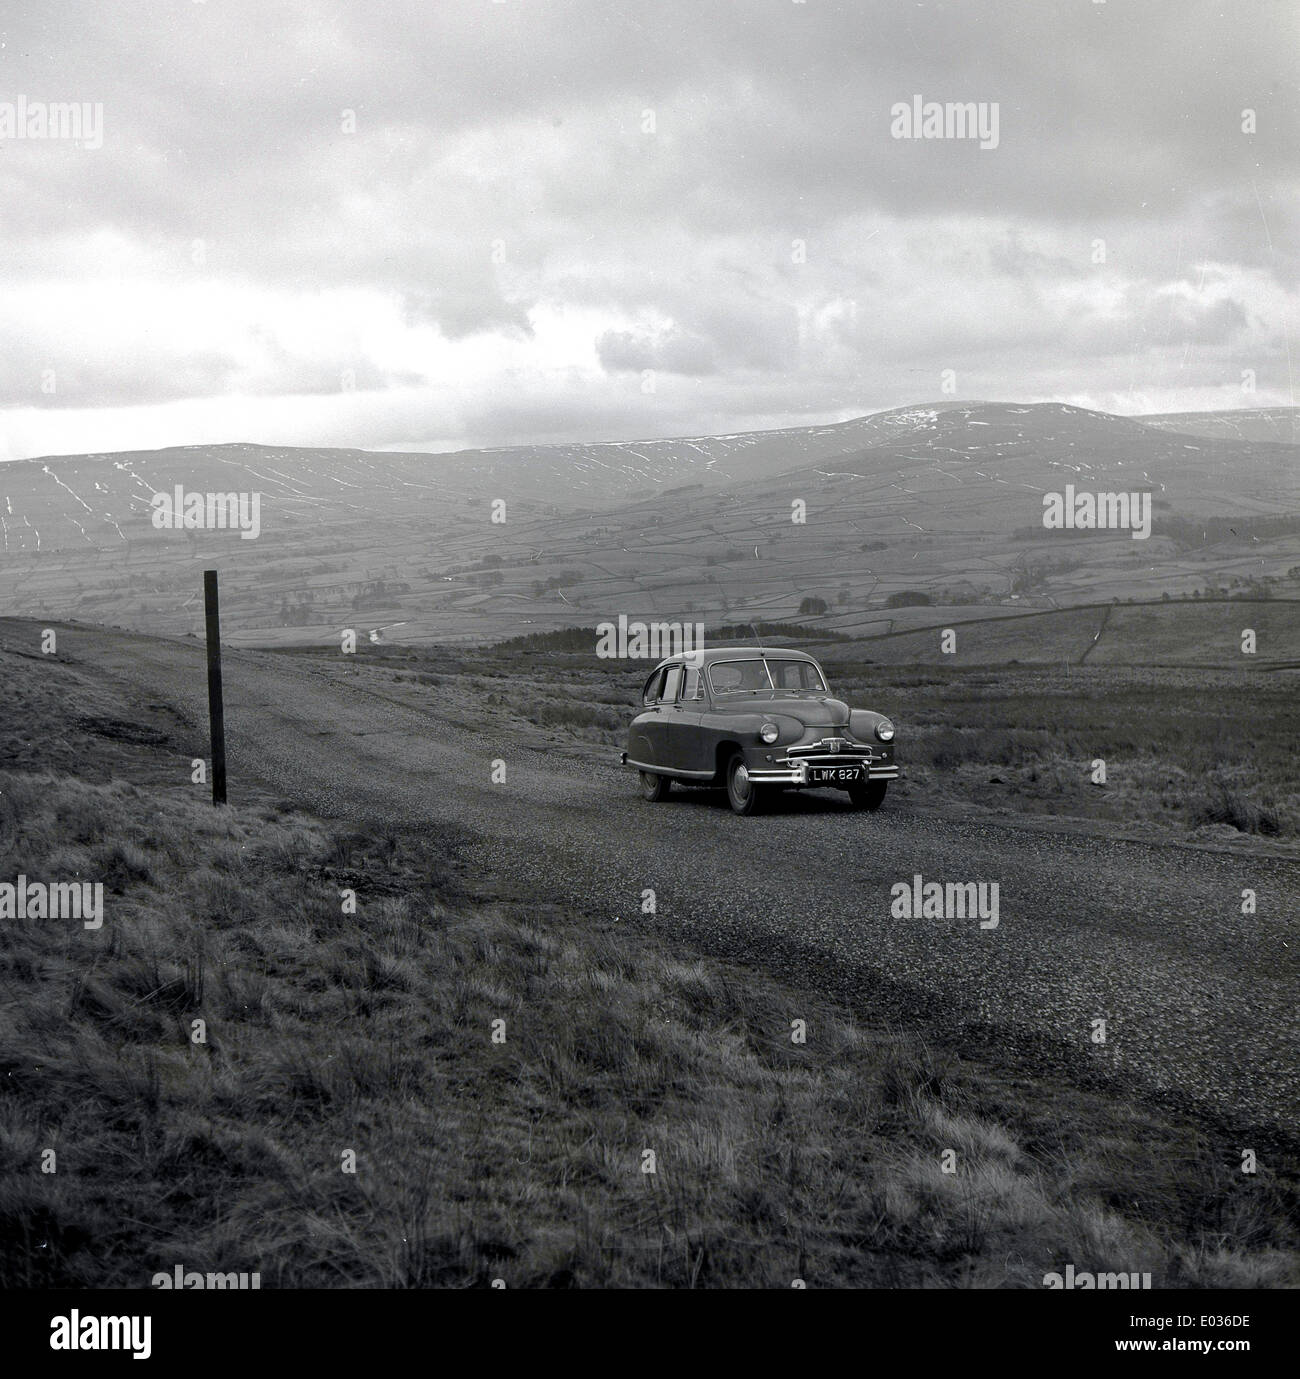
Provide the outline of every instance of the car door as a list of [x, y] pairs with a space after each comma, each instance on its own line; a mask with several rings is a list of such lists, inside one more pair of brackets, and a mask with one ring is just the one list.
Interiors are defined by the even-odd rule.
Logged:
[[686, 771], [702, 771], [711, 768], [704, 759], [706, 755], [702, 741], [701, 722], [705, 705], [702, 668], [687, 664], [682, 667], [679, 692], [675, 702], [667, 714], [668, 762], [674, 769]]
[[659, 704], [647, 725], [655, 764], [676, 769], [676, 763], [673, 759], [673, 748], [674, 740], [672, 730], [673, 721], [678, 713], [677, 700], [682, 680], [682, 667], [679, 662], [666, 668]]
[[650, 766], [665, 765], [664, 754], [666, 747], [666, 729], [662, 697], [666, 670], [660, 668], [651, 675], [643, 688], [641, 712], [635, 717], [629, 734], [628, 753], [631, 760]]

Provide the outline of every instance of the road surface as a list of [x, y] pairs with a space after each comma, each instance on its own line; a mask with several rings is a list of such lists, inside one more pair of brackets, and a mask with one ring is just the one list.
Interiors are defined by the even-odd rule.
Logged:
[[[427, 709], [385, 699], [384, 675], [265, 652], [226, 651], [224, 667], [232, 803], [252, 778], [328, 817], [421, 829], [435, 846], [455, 849], [486, 891], [536, 897], [644, 925], [708, 953], [757, 964], [850, 1001], [863, 1019], [920, 1027], [960, 1050], [999, 1052], [1018, 1068], [1111, 1083], [1205, 1114], [1231, 1132], [1295, 1135], [1300, 1077], [1297, 964], [1300, 948], [1300, 863], [1280, 857], [1097, 837], [974, 821], [889, 799], [877, 815], [849, 811], [838, 791], [784, 797], [777, 812], [745, 819], [731, 815], [718, 792], [677, 790], [660, 805], [641, 801], [631, 772], [557, 754], [494, 724], [486, 706], [476, 727], [449, 722], [432, 689]], [[59, 630], [59, 656], [118, 683], [135, 703], [171, 702], [206, 727], [203, 644], [68, 625]], [[977, 919], [891, 918], [891, 887], [919, 874], [927, 881], [998, 881], [999, 926], [984, 930]], [[0, 632], [30, 640], [32, 623], [6, 622]], [[1257, 892], [1257, 914], [1241, 914], [1242, 889]], [[640, 915], [643, 889], [656, 892], [657, 914]], [[492, 784], [493, 761], [505, 762], [506, 783]], [[1106, 1020], [1106, 1043], [1093, 1042], [1098, 1019]]]

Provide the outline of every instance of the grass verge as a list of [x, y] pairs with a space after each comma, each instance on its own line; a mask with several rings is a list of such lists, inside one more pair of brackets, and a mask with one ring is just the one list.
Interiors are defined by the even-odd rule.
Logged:
[[1296, 1281], [1295, 1188], [1266, 1167], [1248, 1177], [1189, 1130], [1118, 1107], [1085, 1112], [1064, 1096], [1052, 1127], [1030, 1127], [966, 1065], [891, 1031], [866, 1029], [817, 994], [672, 950], [632, 924], [469, 898], [419, 837], [339, 831], [283, 805], [214, 810], [185, 792], [36, 772], [0, 772], [0, 876], [104, 881], [106, 918], [98, 932], [69, 921], [8, 921], [0, 966], [0, 1285], [146, 1287], [155, 1271], [258, 1272], [267, 1286], [623, 1286], [1039, 1286], [1048, 1270], [1151, 1272], [1155, 1286], [1277, 1286]]

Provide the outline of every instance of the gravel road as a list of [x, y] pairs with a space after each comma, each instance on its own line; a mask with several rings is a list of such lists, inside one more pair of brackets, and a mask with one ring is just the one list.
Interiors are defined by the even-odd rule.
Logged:
[[[1192, 1109], [1243, 1135], [1253, 1128], [1295, 1137], [1300, 1074], [1297, 962], [1300, 951], [1300, 863], [1282, 858], [974, 822], [890, 799], [877, 815], [849, 812], [838, 791], [786, 797], [775, 813], [742, 820], [732, 815], [717, 792], [680, 791], [656, 806], [640, 800], [631, 772], [549, 752], [493, 727], [489, 708], [478, 730], [448, 722], [432, 694], [426, 711], [383, 698], [383, 680], [269, 652], [227, 651], [224, 664], [232, 801], [251, 777], [325, 816], [422, 829], [439, 845], [454, 846], [486, 890], [558, 901], [686, 940], [698, 950], [762, 965], [851, 1001], [863, 1019], [919, 1026], [961, 1049], [999, 1051], [1026, 1072], [1049, 1071], [1124, 1087]], [[134, 703], [172, 703], [206, 725], [203, 647], [198, 641], [157, 639], [74, 625], [59, 631], [59, 657], [120, 682]], [[918, 873], [927, 881], [998, 881], [999, 926], [982, 930], [978, 919], [891, 918], [891, 886]], [[1244, 888], [1257, 892], [1258, 913], [1240, 914]], [[641, 894], [656, 891], [657, 915], [641, 916]], [[492, 762], [505, 761], [506, 784], [491, 783]], [[1106, 1020], [1106, 1043], [1091, 1040], [1096, 1019]]]

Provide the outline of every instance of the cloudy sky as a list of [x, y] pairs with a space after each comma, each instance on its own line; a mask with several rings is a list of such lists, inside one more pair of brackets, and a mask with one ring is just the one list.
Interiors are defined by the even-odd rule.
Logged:
[[[0, 458], [230, 440], [424, 449], [687, 434], [828, 420], [939, 397], [1067, 401], [1126, 413], [1295, 403], [1300, 12], [1293, 0], [464, 0], [70, 0], [51, 7], [1, 0], [0, 22]], [[914, 101], [997, 103], [997, 147], [971, 139], [900, 139], [893, 106]], [[21, 138], [23, 103], [80, 102], [102, 109], [102, 139]]]

